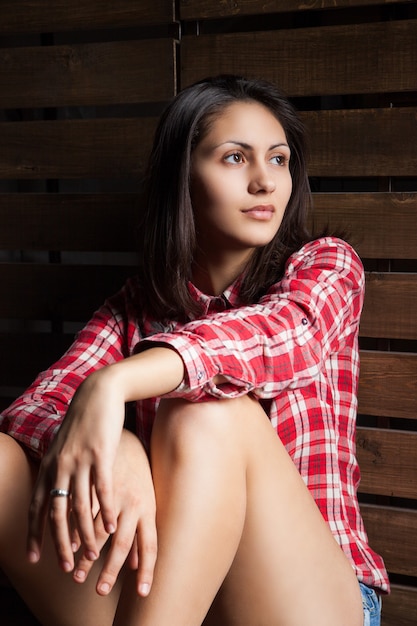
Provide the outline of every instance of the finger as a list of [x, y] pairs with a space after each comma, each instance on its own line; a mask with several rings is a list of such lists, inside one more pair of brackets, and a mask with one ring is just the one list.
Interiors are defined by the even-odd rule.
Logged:
[[76, 529], [81, 543], [81, 547], [86, 558], [92, 561], [96, 560], [99, 555], [94, 527], [94, 520], [92, 508], [92, 501], [90, 479], [89, 471], [77, 472], [72, 489], [72, 514]]
[[139, 566], [139, 558], [138, 553], [137, 538], [135, 537], [134, 541], [132, 546], [127, 560], [128, 566], [129, 566], [131, 570], [137, 570]]
[[108, 534], [113, 534], [116, 530], [117, 524], [117, 520], [114, 507], [113, 475], [111, 465], [107, 464], [94, 469], [94, 484], [96, 495], [98, 500], [104, 527]]
[[[113, 537], [111, 546], [97, 584], [97, 592], [101, 595], [105, 595], [110, 592], [127, 558], [129, 558], [129, 565], [138, 565], [137, 572], [137, 590], [139, 595], [147, 596], [151, 589], [157, 554], [157, 537], [155, 519], [151, 517], [142, 519], [135, 530], [133, 527], [134, 538], [132, 542], [132, 531], [130, 520], [126, 522], [121, 515], [116, 533]], [[131, 553], [134, 544], [137, 549], [137, 556], [133, 558]]]
[[[59, 565], [66, 573], [73, 569], [74, 563], [73, 552], [71, 543], [70, 512], [71, 501], [69, 496], [61, 496], [55, 495], [51, 492], [49, 499], [49, 517], [51, 532], [56, 551], [58, 558]], [[64, 492], [69, 490], [69, 485], [65, 486], [65, 482], [57, 482], [60, 486], [59, 490]]]
[[28, 560], [33, 563], [39, 562], [42, 546], [42, 542], [45, 526], [49, 500], [49, 486], [46, 481], [44, 473], [40, 470], [34, 489], [30, 504], [28, 515], [28, 523], [27, 544], [26, 548]]
[[135, 518], [122, 514], [119, 518], [116, 532], [114, 534], [102, 569], [97, 584], [97, 592], [101, 595], [106, 595], [111, 591], [120, 572], [129, 554], [135, 537], [136, 529], [136, 525]]
[[[79, 557], [79, 558], [76, 564], [73, 577], [75, 581], [81, 583], [85, 581], [90, 571], [94, 564], [94, 562], [87, 558], [83, 552]], [[101, 512], [99, 512], [94, 520], [94, 529], [98, 548], [100, 552], [108, 540], [109, 536], [104, 527]]]
[[157, 536], [155, 518], [153, 517], [141, 518], [138, 528], [137, 534], [138, 554], [139, 564], [137, 572], [137, 591], [139, 595], [146, 596], [149, 594], [153, 579], [154, 571], [157, 555]]
[[75, 525], [75, 524], [74, 518], [72, 512], [71, 510], [70, 516], [71, 538], [71, 544], [72, 550], [74, 554], [78, 551], [81, 545], [81, 540], [77, 529]]

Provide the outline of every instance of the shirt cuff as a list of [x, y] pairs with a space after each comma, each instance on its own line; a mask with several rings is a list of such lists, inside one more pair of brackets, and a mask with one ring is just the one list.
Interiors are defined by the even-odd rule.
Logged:
[[[159, 333], [152, 336], [141, 342], [140, 349], [152, 347], [148, 343], [164, 344], [177, 351], [183, 361], [185, 372], [184, 379], [176, 389], [166, 394], [165, 397], [180, 397], [192, 401], [203, 401], [213, 399], [229, 399], [244, 395], [252, 391], [253, 385], [222, 372], [207, 350], [207, 345], [204, 351], [200, 346], [198, 340], [194, 341], [186, 334]], [[219, 385], [215, 384], [213, 378], [219, 374], [225, 376], [227, 380]]]
[[62, 423], [63, 415], [58, 412], [52, 404], [36, 402], [31, 399], [24, 399], [26, 400], [17, 401], [10, 407], [11, 411], [7, 410], [2, 413], [2, 417], [4, 420], [4, 431], [25, 446], [33, 457], [39, 459], [43, 457], [47, 451]]

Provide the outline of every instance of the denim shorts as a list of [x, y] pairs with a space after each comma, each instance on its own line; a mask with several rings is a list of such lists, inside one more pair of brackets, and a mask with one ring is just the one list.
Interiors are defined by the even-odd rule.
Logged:
[[362, 583], [359, 583], [362, 597], [363, 608], [364, 614], [364, 626], [380, 626], [381, 618], [381, 599], [379, 595], [371, 588], [367, 586]]

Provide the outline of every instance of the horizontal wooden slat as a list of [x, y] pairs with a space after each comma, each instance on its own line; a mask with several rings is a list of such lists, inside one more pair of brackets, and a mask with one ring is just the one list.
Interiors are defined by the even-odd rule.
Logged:
[[375, 551], [383, 556], [388, 572], [411, 576], [417, 576], [417, 544], [416, 540], [417, 528], [417, 510], [404, 509], [384, 506], [367, 505], [361, 504], [361, 511], [371, 546]]
[[367, 428], [359, 427], [357, 433], [357, 456], [361, 470], [362, 478], [360, 485], [360, 491], [364, 493], [386, 495], [406, 498], [417, 499], [417, 433], [394, 430], [386, 430], [374, 428]]
[[[108, 119], [1, 123], [2, 149], [0, 153], [0, 178], [24, 179], [55, 178], [108, 177], [114, 178], [137, 177], [143, 170], [153, 134], [155, 123], [153, 119]], [[312, 149], [312, 156], [309, 171], [312, 176], [414, 176], [417, 169], [417, 142], [408, 141], [408, 137], [414, 137], [417, 130], [417, 108], [366, 110], [343, 110], [312, 112], [305, 112], [300, 115], [308, 127]]]
[[393, 352], [368, 351], [362, 350], [360, 356], [361, 363], [358, 396], [360, 413], [370, 415], [417, 419], [417, 354]]
[[[25, 194], [21, 193], [9, 194], [0, 194], [0, 250], [50, 250], [73, 251], [134, 251], [136, 247], [135, 230], [141, 210], [141, 202], [138, 194], [131, 193], [63, 194]], [[82, 228], [75, 226], [82, 223]]]
[[[368, 6], [381, 4], [381, 0], [265, 0], [261, 3], [257, 0], [236, 0], [232, 1], [206, 0], [180, 0], [180, 17], [186, 20], [212, 18], [212, 19], [225, 17], [287, 12], [294, 11], [300, 11], [320, 9]], [[385, 0], [383, 4], [393, 4], [404, 1], [403, 0]], [[413, 0], [404, 0], [408, 2]]]
[[356, 249], [362, 258], [417, 259], [417, 193], [315, 193], [313, 197], [314, 207], [312, 218], [314, 230], [318, 232], [325, 226], [332, 228], [339, 228], [348, 232]]
[[0, 123], [0, 135], [2, 139], [2, 149], [0, 153], [0, 179], [82, 178], [138, 178], [143, 175], [150, 148], [155, 125], [154, 118], [106, 119]]
[[382, 601], [383, 605], [381, 626], [415, 626], [417, 623], [417, 588], [409, 587], [401, 585], [392, 585], [391, 594], [384, 597]]
[[55, 0], [51, 2], [47, 0], [2, 0], [0, 4], [0, 33], [6, 33], [25, 32], [34, 33], [105, 28], [116, 28], [138, 26], [150, 24], [172, 22], [174, 15], [174, 0], [141, 0], [141, 2], [132, 2], [132, 0], [119, 0], [115, 2], [108, 2], [104, 0], [74, 0], [70, 3], [66, 0]]
[[27, 387], [37, 374], [48, 367], [58, 359], [70, 345], [73, 339], [73, 335], [66, 335], [55, 333], [20, 333], [14, 332], [12, 333], [0, 333], [0, 353], [2, 357], [0, 361], [0, 378], [2, 386], [13, 387]]
[[0, 264], [0, 283], [7, 298], [0, 298], [0, 317], [4, 318], [31, 319], [49, 319], [58, 317], [70, 321], [86, 321], [97, 307], [101, 305], [104, 299], [121, 288], [126, 277], [135, 273], [135, 268], [118, 266], [18, 264]]
[[396, 109], [336, 110], [303, 112], [299, 114], [307, 126], [311, 151], [311, 161], [308, 172], [313, 176], [340, 177], [415, 176], [417, 171], [417, 143], [408, 139], [417, 136], [417, 107]]
[[175, 48], [171, 39], [160, 40], [130, 41], [76, 45], [0, 49], [0, 108], [52, 107], [152, 102], [168, 100], [175, 94]]
[[366, 276], [365, 302], [361, 320], [360, 331], [361, 336], [368, 337], [379, 337], [403, 339], [417, 339], [417, 273], [385, 273], [369, 272]]
[[318, 96], [340, 94], [359, 94], [417, 90], [417, 76], [415, 69], [417, 54], [417, 20], [407, 20], [362, 24], [269, 31], [265, 32], [235, 33], [184, 37], [181, 48], [181, 84], [185, 86], [205, 76], [226, 73], [234, 73], [264, 78], [276, 83], [288, 96]]

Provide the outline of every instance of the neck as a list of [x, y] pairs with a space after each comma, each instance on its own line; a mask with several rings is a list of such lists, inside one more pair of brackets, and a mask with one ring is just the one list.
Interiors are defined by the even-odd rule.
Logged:
[[220, 295], [243, 271], [250, 257], [245, 250], [245, 255], [236, 253], [220, 254], [217, 256], [211, 254], [210, 258], [205, 254], [200, 252], [194, 263], [193, 270], [193, 282], [203, 292], [210, 295]]

